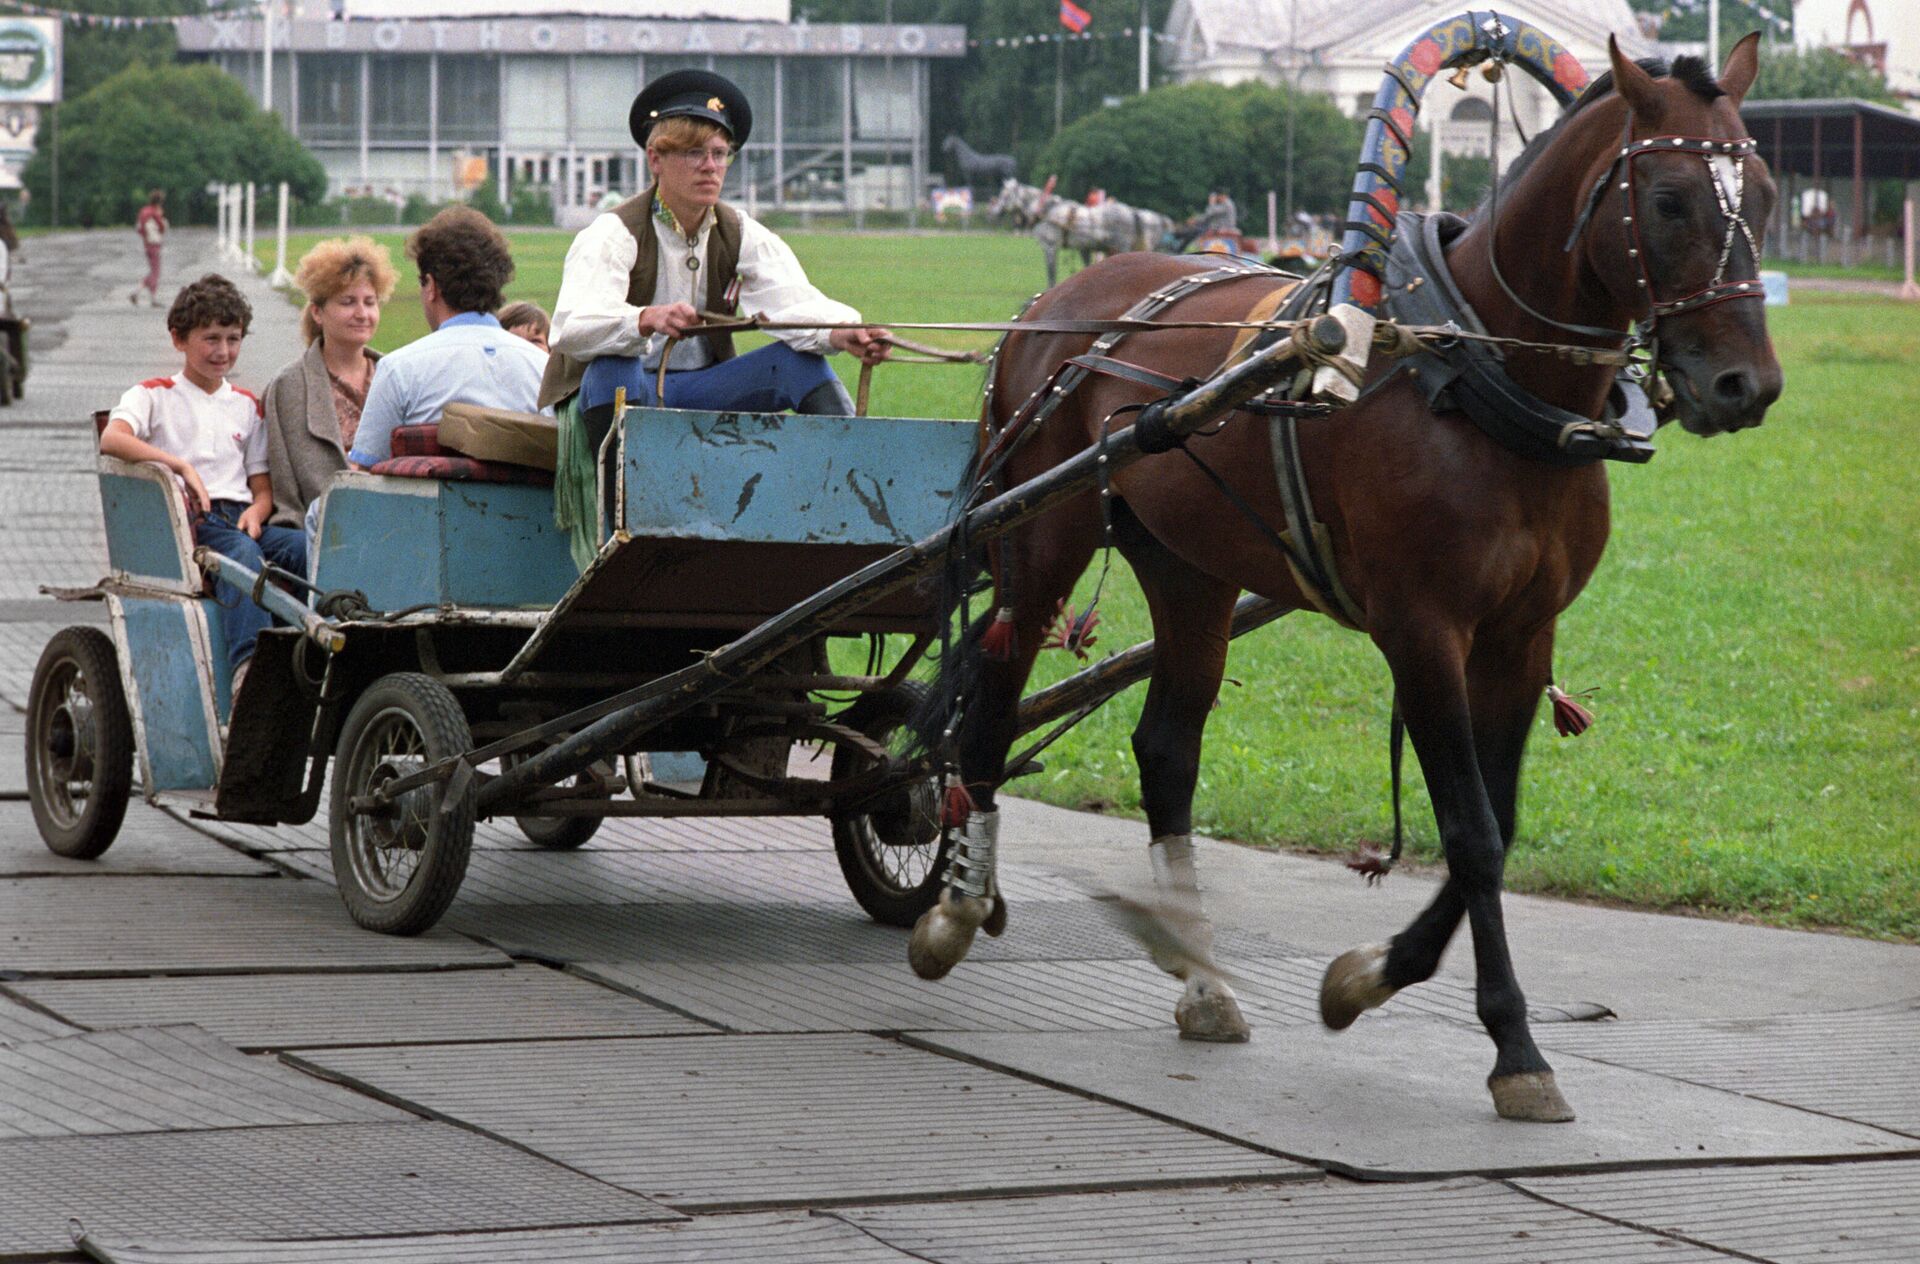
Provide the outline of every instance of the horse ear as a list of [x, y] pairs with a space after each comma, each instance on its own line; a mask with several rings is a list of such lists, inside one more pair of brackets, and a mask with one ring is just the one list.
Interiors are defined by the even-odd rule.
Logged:
[[1615, 89], [1634, 113], [1650, 123], [1662, 112], [1662, 103], [1652, 76], [1621, 52], [1614, 37], [1609, 35], [1608, 49]]
[[1741, 39], [1731, 51], [1719, 76], [1719, 83], [1737, 109], [1752, 86], [1758, 74], [1758, 50], [1760, 42], [1760, 32], [1754, 31]]
[[1042, 191], [1043, 195], [1049, 196], [1053, 194], [1057, 181], [1057, 173], [1049, 176], [1044, 185]]

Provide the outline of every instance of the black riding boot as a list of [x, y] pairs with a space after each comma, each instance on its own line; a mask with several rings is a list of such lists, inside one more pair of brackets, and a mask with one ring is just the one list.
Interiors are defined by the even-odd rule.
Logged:
[[843, 384], [836, 375], [812, 390], [796, 405], [794, 411], [799, 414], [834, 416], [852, 416], [855, 412], [854, 402]]

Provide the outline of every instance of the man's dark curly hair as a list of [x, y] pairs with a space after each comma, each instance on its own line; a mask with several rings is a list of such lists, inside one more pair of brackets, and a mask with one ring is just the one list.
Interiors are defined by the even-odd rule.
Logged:
[[507, 239], [485, 215], [465, 205], [445, 208], [411, 235], [406, 244], [407, 255], [415, 260], [422, 283], [429, 276], [436, 280], [442, 299], [457, 312], [492, 312], [502, 304], [504, 287], [516, 274]]
[[182, 289], [171, 305], [167, 317], [167, 327], [171, 333], [184, 338], [197, 328], [219, 325], [237, 325], [244, 335], [249, 329], [252, 314], [250, 305], [234, 284], [222, 276], [209, 273]]

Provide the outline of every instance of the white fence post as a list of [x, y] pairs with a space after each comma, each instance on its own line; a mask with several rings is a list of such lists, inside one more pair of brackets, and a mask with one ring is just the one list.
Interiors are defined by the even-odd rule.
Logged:
[[244, 187], [244, 236], [243, 261], [248, 271], [258, 271], [258, 264], [255, 252], [256, 208], [256, 185], [249, 180]]
[[278, 184], [278, 195], [275, 266], [268, 278], [269, 284], [279, 288], [290, 288], [293, 284], [293, 279], [286, 269], [289, 220], [289, 185], [283, 181]]
[[221, 183], [216, 196], [217, 256], [224, 258], [227, 250], [228, 212], [228, 187]]

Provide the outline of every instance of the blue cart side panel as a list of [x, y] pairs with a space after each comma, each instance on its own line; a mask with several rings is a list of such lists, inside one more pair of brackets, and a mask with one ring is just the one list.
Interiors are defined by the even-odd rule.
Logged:
[[367, 476], [342, 476], [328, 489], [321, 517], [316, 582], [323, 589], [359, 589], [379, 611], [440, 604], [498, 608], [552, 607], [578, 576], [564, 534], [553, 525], [553, 490], [544, 487]]
[[156, 467], [130, 464], [102, 458], [99, 476], [100, 492], [110, 566], [119, 577], [184, 593], [199, 591], [200, 576], [191, 563], [191, 537], [173, 475]]
[[209, 698], [211, 679], [205, 658], [209, 648], [206, 624], [208, 615], [200, 601], [113, 597], [114, 618], [123, 675], [129, 688], [144, 783], [149, 794], [167, 790], [211, 790], [217, 782], [217, 733], [212, 731]]
[[647, 409], [630, 412], [625, 421], [625, 527], [633, 536], [757, 543], [897, 545], [923, 538], [945, 524], [957, 484], [974, 449], [976, 424], [941, 420], [726, 413]]
[[445, 598], [457, 605], [491, 607], [514, 606], [552, 607], [578, 577], [566, 534], [554, 525], [554, 491], [547, 487], [467, 482], [442, 482], [439, 498]]

